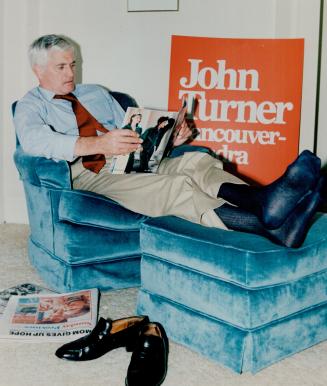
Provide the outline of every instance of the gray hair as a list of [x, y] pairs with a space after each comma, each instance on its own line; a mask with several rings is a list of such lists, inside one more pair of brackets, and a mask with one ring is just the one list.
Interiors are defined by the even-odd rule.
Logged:
[[48, 58], [48, 54], [50, 50], [55, 49], [61, 51], [71, 50], [74, 51], [74, 45], [65, 38], [61, 36], [52, 34], [50, 35], [46, 35], [42, 36], [34, 41], [30, 46], [28, 52], [30, 63], [32, 67], [36, 64], [41, 65], [46, 65]]

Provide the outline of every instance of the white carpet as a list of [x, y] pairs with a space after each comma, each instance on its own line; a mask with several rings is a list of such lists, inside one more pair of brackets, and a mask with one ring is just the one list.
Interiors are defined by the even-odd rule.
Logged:
[[[54, 352], [59, 345], [55, 343], [22, 343], [0, 340], [0, 386], [124, 386], [124, 381], [131, 354], [122, 349], [115, 350], [96, 360], [82, 363], [63, 361], [54, 356]], [[246, 373], [241, 375], [236, 374], [207, 359], [192, 351], [170, 341], [169, 369], [163, 386], [291, 386], [327, 386], [327, 342], [315, 346], [280, 362], [254, 375]], [[24, 225], [0, 224], [0, 288], [6, 288], [21, 283], [29, 282], [45, 286], [28, 262], [26, 246], [29, 229]], [[112, 292], [103, 293], [100, 308], [100, 315], [104, 317], [118, 318], [133, 315], [135, 311], [137, 288]]]

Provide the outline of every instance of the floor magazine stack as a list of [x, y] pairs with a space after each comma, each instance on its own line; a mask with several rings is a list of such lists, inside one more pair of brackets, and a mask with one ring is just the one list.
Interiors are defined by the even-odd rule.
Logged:
[[92, 331], [96, 324], [98, 315], [99, 296], [100, 294], [98, 289], [90, 289], [77, 291], [68, 293], [58, 294], [45, 288], [30, 283], [26, 283], [0, 291], [0, 338], [9, 339], [17, 339], [23, 341], [33, 341], [37, 342], [48, 341], [65, 341], [74, 340]]

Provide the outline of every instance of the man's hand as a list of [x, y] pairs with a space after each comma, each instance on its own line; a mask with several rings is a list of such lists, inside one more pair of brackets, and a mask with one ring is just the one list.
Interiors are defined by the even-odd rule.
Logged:
[[97, 154], [103, 154], [107, 156], [119, 155], [123, 155], [128, 154], [142, 148], [141, 147], [142, 139], [140, 139], [137, 133], [131, 130], [125, 129], [116, 129], [104, 134], [100, 136], [88, 137], [79, 137], [76, 143], [75, 148], [74, 155], [79, 156]]
[[192, 137], [192, 131], [188, 125], [188, 123], [184, 120], [181, 125], [180, 129], [174, 139], [173, 144], [174, 147], [178, 146], [184, 143], [189, 139]]
[[141, 144], [143, 141], [138, 135], [137, 133], [132, 130], [126, 129], [116, 129], [111, 131], [98, 138], [101, 138], [103, 148], [103, 152], [100, 154], [110, 155], [108, 156], [115, 155], [123, 155], [128, 154], [137, 150], [141, 148]]

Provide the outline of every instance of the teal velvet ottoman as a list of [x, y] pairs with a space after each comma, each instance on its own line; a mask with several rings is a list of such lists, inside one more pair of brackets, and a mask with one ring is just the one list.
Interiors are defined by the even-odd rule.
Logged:
[[171, 339], [186, 346], [239, 373], [247, 371], [255, 372], [279, 360], [327, 339], [327, 214], [318, 214], [303, 245], [300, 249], [290, 249], [278, 246], [260, 236], [205, 227], [172, 217], [164, 217], [148, 220], [141, 225], [141, 287], [138, 297], [137, 312], [162, 323]]

